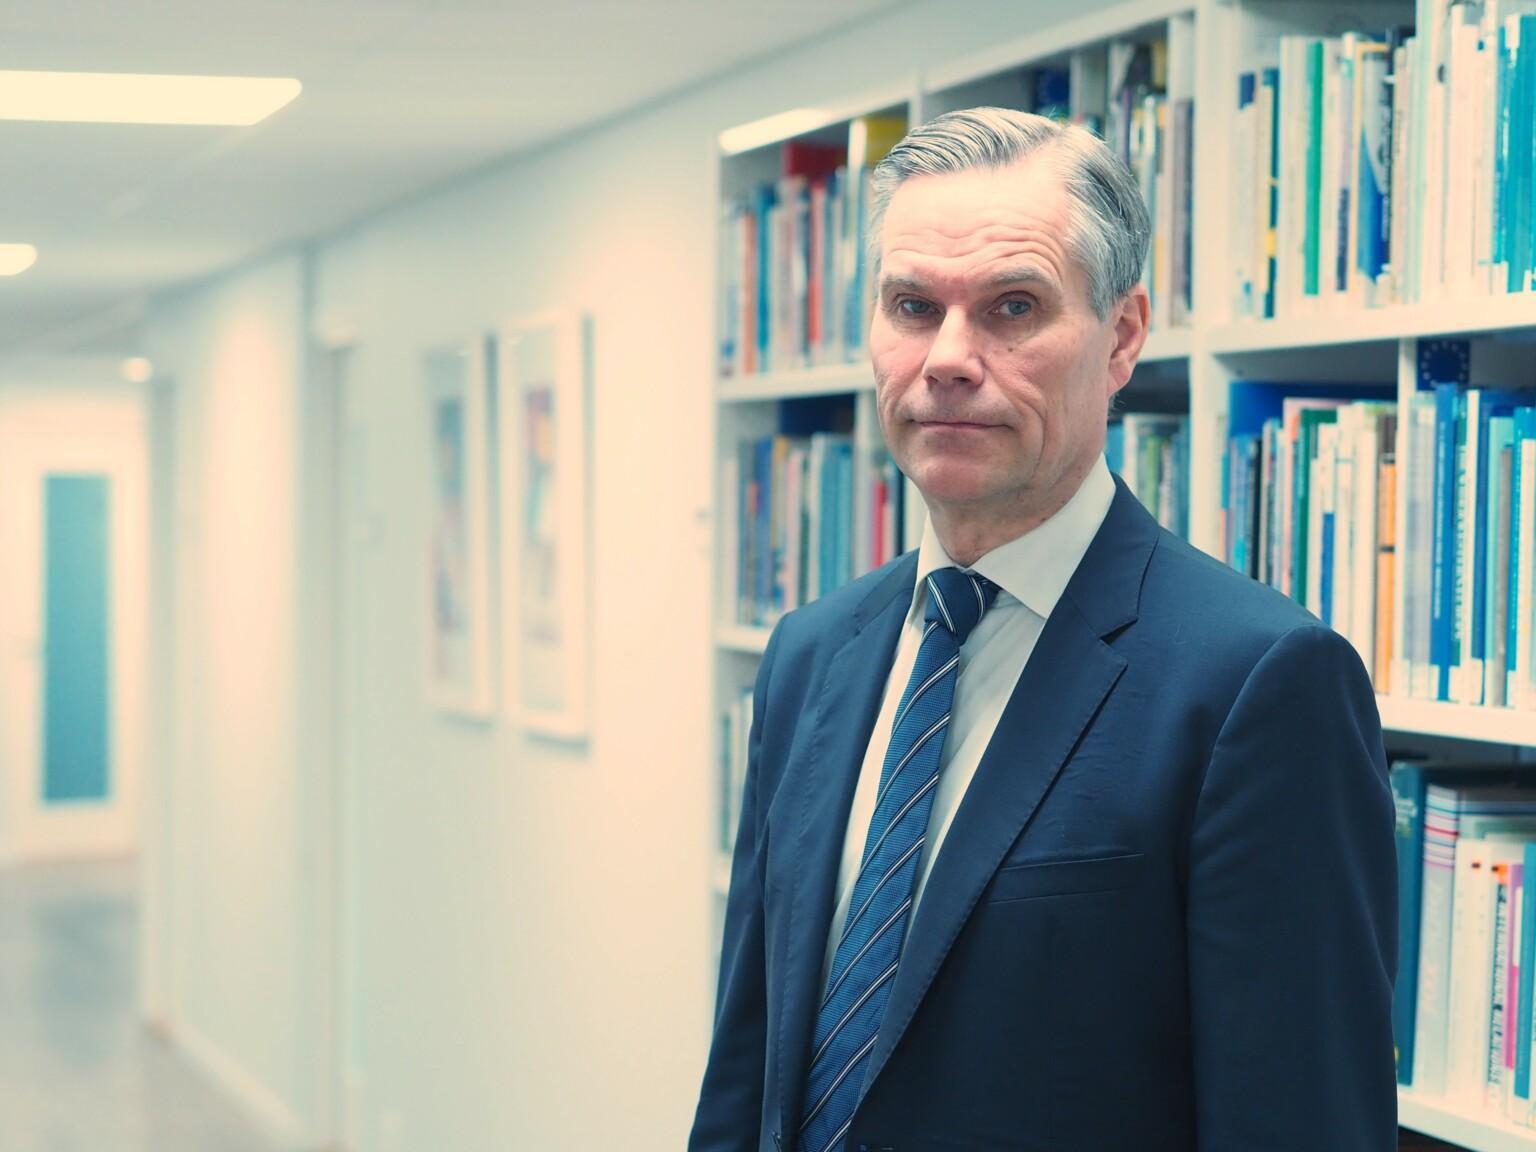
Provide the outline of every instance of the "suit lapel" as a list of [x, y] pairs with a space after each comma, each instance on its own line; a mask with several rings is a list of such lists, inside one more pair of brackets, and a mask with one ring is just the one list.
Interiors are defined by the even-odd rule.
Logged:
[[1108, 515], [1043, 630], [948, 831], [911, 926], [864, 1083], [866, 1094], [897, 1044], [987, 884], [1026, 826], [1125, 668], [1125, 662], [1102, 639], [1135, 620], [1142, 579], [1158, 534], [1155, 522], [1117, 479], [1117, 493]]
[[797, 755], [781, 788], [795, 843], [789, 859], [793, 861], [786, 950], [782, 970], [785, 974], [777, 1057], [784, 1133], [797, 1132], [807, 1069], [811, 1033], [821, 993], [820, 982], [850, 809], [860, 769], [878, 713], [902, 626], [910, 606], [918, 558], [912, 552], [869, 595], [852, 618], [845, 638], [827, 664], [805, 755]]

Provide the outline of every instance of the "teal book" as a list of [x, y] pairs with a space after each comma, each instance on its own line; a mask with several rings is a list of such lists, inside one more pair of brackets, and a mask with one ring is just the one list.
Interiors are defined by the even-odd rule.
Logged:
[[[1536, 988], [1536, 922], [1536, 902], [1530, 899], [1531, 892], [1527, 888], [1522, 895], [1520, 935], [1519, 1014], [1516, 1027], [1514, 1095], [1528, 1101], [1530, 1097], [1530, 1065], [1532, 1029], [1532, 995]], [[1525, 845], [1524, 877], [1536, 877], [1536, 843], [1529, 843]]]
[[1318, 296], [1320, 288], [1320, 251], [1323, 109], [1323, 88], [1325, 77], [1325, 42], [1317, 39], [1308, 45], [1307, 68], [1309, 124], [1307, 138], [1303, 289], [1305, 295]]

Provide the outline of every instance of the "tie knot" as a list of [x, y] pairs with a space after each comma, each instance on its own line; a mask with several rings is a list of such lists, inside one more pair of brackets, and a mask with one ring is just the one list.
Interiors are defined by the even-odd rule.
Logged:
[[955, 567], [946, 567], [934, 571], [927, 577], [928, 599], [925, 616], [928, 621], [937, 621], [950, 631], [962, 645], [998, 593], [998, 586], [978, 574], [965, 572]]

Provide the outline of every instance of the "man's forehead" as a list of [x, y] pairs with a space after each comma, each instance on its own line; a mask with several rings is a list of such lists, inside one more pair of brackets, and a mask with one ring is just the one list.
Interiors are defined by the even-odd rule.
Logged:
[[886, 216], [926, 211], [936, 208], [952, 212], [969, 206], [984, 210], [994, 207], [1029, 207], [1039, 214], [1050, 215], [1064, 201], [1065, 187], [1059, 165], [1049, 156], [1038, 154], [1002, 167], [981, 167], [952, 172], [919, 174], [907, 178], [894, 190]]

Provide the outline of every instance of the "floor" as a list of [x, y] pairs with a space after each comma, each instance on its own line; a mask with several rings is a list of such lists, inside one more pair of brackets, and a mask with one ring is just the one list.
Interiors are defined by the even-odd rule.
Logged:
[[118, 862], [0, 868], [0, 1149], [4, 1152], [273, 1152], [273, 1147], [208, 1081], [143, 1026], [138, 1015], [138, 922], [132, 865]]

